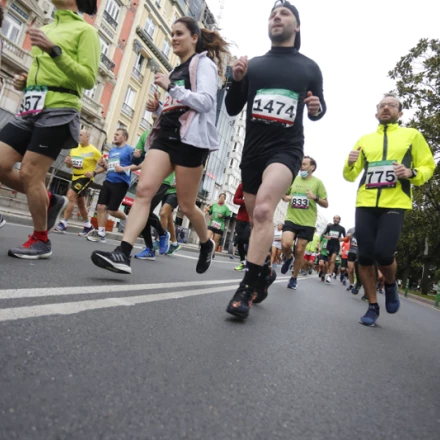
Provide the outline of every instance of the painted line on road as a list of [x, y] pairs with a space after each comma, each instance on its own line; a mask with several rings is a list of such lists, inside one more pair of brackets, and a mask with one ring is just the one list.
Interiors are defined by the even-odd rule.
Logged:
[[[13, 299], [26, 298], [47, 297], [91, 294], [102, 293], [111, 293], [116, 292], [120, 293], [134, 291], [173, 288], [179, 288], [203, 286], [222, 284], [229, 284], [234, 283], [235, 286], [240, 281], [240, 277], [236, 279], [220, 280], [190, 281], [184, 282], [159, 283], [149, 284], [104, 285], [60, 287], [46, 288], [40, 288], [10, 289], [0, 290], [0, 299]], [[288, 276], [283, 279], [288, 279]]]

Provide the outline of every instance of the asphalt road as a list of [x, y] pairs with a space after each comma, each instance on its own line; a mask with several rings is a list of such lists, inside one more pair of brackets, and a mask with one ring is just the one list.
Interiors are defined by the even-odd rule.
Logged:
[[281, 275], [271, 288], [269, 298], [259, 306], [254, 306], [247, 321], [242, 322], [229, 317], [224, 310], [242, 275], [233, 271], [234, 262], [224, 257], [217, 257], [208, 273], [201, 276], [195, 273], [196, 253], [186, 251], [172, 257], [158, 257], [155, 262], [133, 261], [133, 276], [116, 275], [97, 268], [90, 261], [91, 251], [99, 247], [110, 249], [115, 243], [97, 245], [75, 235], [51, 235], [54, 254], [48, 261], [26, 261], [7, 257], [7, 249], [25, 241], [30, 228], [8, 224], [0, 230], [0, 439], [118, 439], [176, 439], [203, 440], [254, 439], [344, 440], [363, 439], [434, 440], [440, 438], [440, 313], [433, 308], [403, 298], [399, 314], [388, 316], [381, 297], [381, 315], [376, 328], [368, 328], [357, 323], [367, 305], [347, 292], [340, 284], [322, 285], [316, 276], [300, 279], [297, 291], [286, 289], [287, 279]]

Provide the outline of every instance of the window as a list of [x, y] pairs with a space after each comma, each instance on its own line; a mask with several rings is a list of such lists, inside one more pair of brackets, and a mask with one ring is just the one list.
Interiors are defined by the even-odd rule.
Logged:
[[3, 24], [2, 28], [2, 32], [3, 36], [10, 40], [12, 42], [16, 44], [18, 43], [21, 34], [23, 23], [10, 13], [6, 13]]
[[145, 30], [150, 37], [153, 37], [156, 27], [156, 25], [151, 17], [148, 17], [148, 18], [145, 25]]
[[151, 121], [152, 119], [152, 112], [150, 112], [146, 110], [144, 112], [143, 119], [145, 119], [147, 121]]
[[117, 23], [121, 8], [121, 6], [117, 1], [113, 0], [108, 0], [106, 5], [105, 10], [111, 18], [113, 18], [116, 23]]
[[134, 103], [136, 95], [136, 92], [130, 87], [128, 87], [127, 90], [124, 100], [124, 103], [130, 107], [133, 108]]
[[231, 167], [229, 168], [234, 168], [234, 163], [235, 163], [234, 159], [231, 159], [230, 162], [229, 166]]
[[110, 43], [109, 43], [104, 39], [100, 36], [101, 48], [101, 53], [106, 56], [108, 57], [109, 47], [110, 49]]
[[127, 125], [119, 121], [118, 122], [117, 129], [123, 128], [126, 129], [128, 128]]
[[136, 59], [134, 67], [140, 72], [142, 71], [143, 66], [145, 59], [145, 58], [142, 54], [138, 54], [137, 59]]
[[162, 53], [168, 58], [170, 52], [171, 46], [170, 42], [166, 39], [165, 38], [162, 49]]
[[156, 6], [160, 8], [162, 4], [162, 0], [156, 0]]
[[95, 85], [92, 89], [84, 91], [84, 95], [91, 99], [94, 99], [97, 90], [98, 84], [95, 84]]
[[155, 92], [157, 92], [160, 96], [160, 92], [158, 86], [154, 85], [154, 83], [152, 83], [150, 87], [150, 91], [149, 89], [150, 94], [154, 96]]

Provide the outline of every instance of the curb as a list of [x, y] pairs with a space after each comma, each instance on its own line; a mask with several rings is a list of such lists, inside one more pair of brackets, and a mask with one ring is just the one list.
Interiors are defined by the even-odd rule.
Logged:
[[[408, 292], [408, 298], [410, 298], [416, 301], [430, 305], [434, 306], [435, 304], [435, 300], [432, 300], [428, 298], [423, 298], [417, 295], [412, 294]], [[405, 297], [403, 291], [399, 291], [399, 294], [404, 297]]]

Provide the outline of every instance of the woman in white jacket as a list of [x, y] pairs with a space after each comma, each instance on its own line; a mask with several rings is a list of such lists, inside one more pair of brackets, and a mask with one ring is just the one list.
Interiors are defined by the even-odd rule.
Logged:
[[131, 273], [130, 256], [134, 242], [144, 227], [150, 210], [151, 201], [164, 179], [174, 170], [176, 174], [176, 188], [180, 209], [190, 220], [200, 239], [200, 253], [196, 269], [197, 273], [204, 273], [209, 269], [215, 248], [213, 241], [208, 239], [204, 215], [195, 202], [205, 164], [210, 151], [218, 150], [219, 146], [216, 128], [217, 93], [219, 78], [219, 71], [223, 70], [222, 61], [228, 54], [228, 45], [217, 32], [200, 29], [196, 21], [190, 17], [182, 17], [175, 22], [172, 28], [172, 41], [173, 51], [180, 59], [180, 65], [173, 70], [169, 76], [160, 73], [156, 74], [154, 83], [166, 91], [164, 102], [160, 102], [157, 94], [147, 103], [147, 110], [159, 115], [146, 142], [147, 153], [137, 187], [136, 198], [129, 215], [122, 243], [112, 252], [94, 251], [91, 260], [98, 266], [118, 273]]

